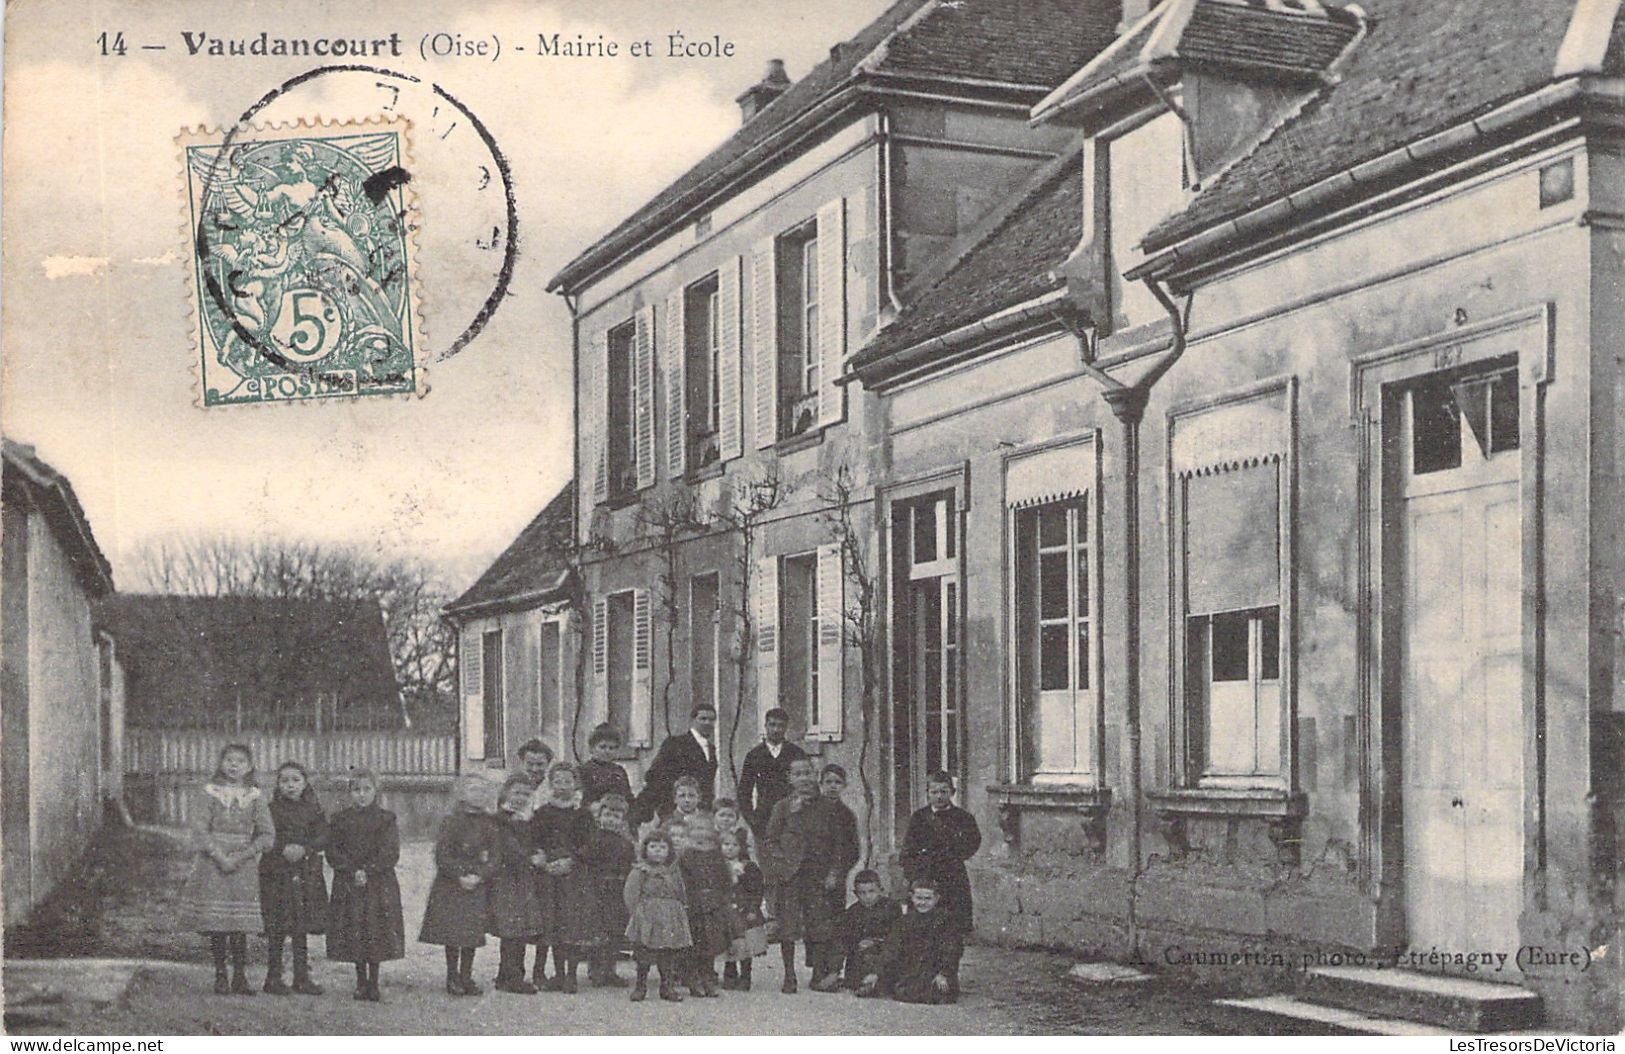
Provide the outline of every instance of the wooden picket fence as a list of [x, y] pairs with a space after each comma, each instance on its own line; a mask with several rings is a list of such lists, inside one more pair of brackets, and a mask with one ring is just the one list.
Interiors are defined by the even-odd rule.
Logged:
[[168, 825], [186, 825], [196, 789], [213, 773], [221, 749], [229, 743], [242, 743], [251, 751], [262, 787], [270, 788], [276, 766], [287, 760], [298, 761], [312, 773], [325, 801], [332, 802], [340, 779], [355, 769], [368, 769], [377, 774], [391, 808], [434, 812], [456, 776], [458, 760], [455, 736], [448, 734], [423, 734], [401, 731], [306, 733], [278, 733], [128, 728], [124, 747], [126, 800], [139, 820]]

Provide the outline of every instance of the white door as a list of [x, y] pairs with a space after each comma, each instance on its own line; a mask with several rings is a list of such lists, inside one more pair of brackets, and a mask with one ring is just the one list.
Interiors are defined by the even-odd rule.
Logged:
[[1404, 561], [1402, 667], [1404, 873], [1408, 936], [1412, 950], [1513, 952], [1518, 946], [1523, 874], [1523, 715], [1521, 667], [1521, 533], [1516, 373], [1511, 370], [1462, 382], [1433, 381], [1404, 394], [1401, 515], [1398, 519]]

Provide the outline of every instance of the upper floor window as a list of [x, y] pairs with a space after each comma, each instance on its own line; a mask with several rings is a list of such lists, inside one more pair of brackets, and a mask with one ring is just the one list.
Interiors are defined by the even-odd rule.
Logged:
[[1139, 283], [1125, 281], [1122, 276], [1143, 260], [1140, 244], [1149, 230], [1184, 206], [1187, 192], [1184, 124], [1173, 112], [1164, 112], [1130, 130], [1114, 136], [1096, 147], [1105, 154], [1105, 164], [1097, 167], [1105, 199], [1106, 236], [1114, 328], [1141, 325], [1165, 317], [1164, 310], [1154, 296]]
[[818, 227], [815, 219], [780, 237], [777, 248], [777, 279], [779, 378], [779, 419], [781, 437], [797, 435], [813, 427], [819, 415], [818, 403], [820, 380], [819, 314], [821, 306], [818, 260]]
[[636, 332], [635, 325], [629, 321], [611, 330], [608, 335], [607, 376], [607, 429], [605, 448], [607, 463], [609, 497], [617, 497], [632, 493], [637, 487], [637, 441], [634, 430], [637, 417], [634, 355]]
[[721, 392], [721, 313], [718, 275], [713, 274], [687, 288], [684, 293], [683, 310], [685, 371], [688, 439], [687, 452], [689, 470], [716, 463], [720, 458]]

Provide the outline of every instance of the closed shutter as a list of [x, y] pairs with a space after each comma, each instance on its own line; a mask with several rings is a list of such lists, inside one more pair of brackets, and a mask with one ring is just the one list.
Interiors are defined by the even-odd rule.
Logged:
[[818, 712], [816, 726], [808, 731], [822, 739], [838, 739], [842, 736], [844, 700], [843, 682], [845, 627], [844, 589], [845, 581], [841, 548], [837, 543], [818, 547], [816, 568], [818, 635]]
[[662, 327], [662, 351], [665, 363], [667, 420], [666, 437], [667, 476], [673, 480], [681, 478], [686, 470], [686, 450], [687, 428], [684, 302], [684, 291], [680, 289], [668, 296]]
[[637, 488], [641, 489], [653, 486], [656, 472], [654, 393], [654, 320], [652, 307], [644, 307], [636, 315], [634, 343], [635, 431]]
[[607, 596], [593, 600], [592, 627], [592, 690], [590, 724], [595, 725], [606, 720], [608, 715], [608, 658], [609, 606]]
[[758, 244], [752, 254], [750, 284], [749, 341], [753, 375], [755, 441], [758, 448], [771, 448], [778, 440], [778, 388], [775, 238], [768, 238]]
[[719, 400], [719, 447], [721, 460], [725, 461], [742, 456], [741, 342], [740, 323], [742, 257], [734, 257], [723, 265], [719, 273], [719, 364], [718, 368]]
[[638, 589], [633, 591], [634, 627], [634, 656], [632, 694], [629, 719], [628, 745], [634, 747], [649, 747], [652, 743], [652, 633], [650, 596], [648, 590]]
[[845, 388], [836, 382], [844, 369], [846, 346], [846, 309], [845, 280], [846, 245], [844, 200], [838, 199], [821, 208], [817, 215], [817, 261], [819, 301], [818, 331], [817, 335], [819, 360], [818, 425], [822, 427], [839, 422], [844, 415]]
[[583, 448], [589, 460], [587, 468], [592, 482], [592, 498], [594, 505], [607, 501], [609, 492], [609, 473], [607, 441], [608, 330], [597, 332], [592, 336], [585, 363], [585, 376], [582, 387], [582, 408], [584, 429]]
[[464, 745], [467, 757], [471, 759], [484, 759], [483, 659], [482, 638], [476, 627], [470, 626], [461, 638], [459, 652], [463, 702]]
[[756, 561], [754, 579], [752, 584], [756, 647], [756, 665], [758, 717], [779, 705], [778, 675], [779, 671], [778, 637], [779, 622], [778, 585], [778, 558], [764, 556]]

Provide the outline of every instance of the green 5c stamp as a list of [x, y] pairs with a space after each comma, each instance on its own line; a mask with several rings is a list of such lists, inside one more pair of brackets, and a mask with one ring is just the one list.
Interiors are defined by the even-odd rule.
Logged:
[[422, 370], [418, 357], [421, 338], [412, 235], [413, 219], [404, 121], [374, 121], [223, 132], [182, 135], [187, 180], [203, 406], [418, 393]]

